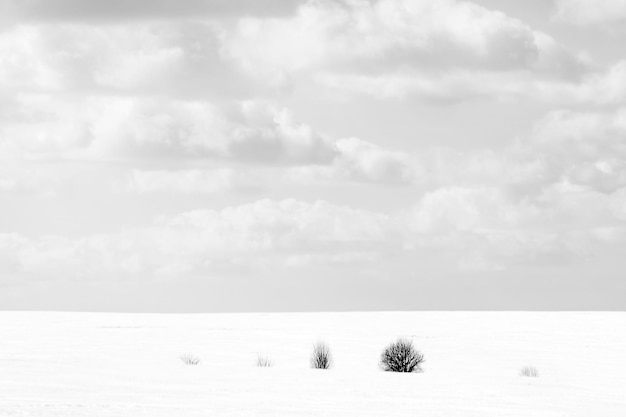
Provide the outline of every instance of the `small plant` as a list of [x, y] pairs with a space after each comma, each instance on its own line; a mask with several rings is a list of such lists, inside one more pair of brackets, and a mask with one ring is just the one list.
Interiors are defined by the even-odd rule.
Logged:
[[421, 372], [423, 371], [420, 366], [424, 361], [424, 355], [414, 348], [412, 341], [405, 339], [398, 339], [396, 342], [392, 343], [385, 348], [381, 354], [380, 363], [383, 370], [393, 372]]
[[180, 357], [180, 358], [183, 363], [187, 365], [199, 365], [201, 361], [200, 358], [191, 354], [185, 354], [181, 356]]
[[260, 367], [270, 367], [274, 364], [273, 363], [270, 357], [259, 354], [258, 353], [257, 360], [257, 366]]
[[531, 366], [526, 366], [522, 367], [519, 373], [520, 376], [527, 377], [535, 377], [533, 378], [539, 377], [539, 373], [537, 369], [535, 367]]
[[319, 341], [313, 345], [313, 350], [310, 361], [311, 363], [311, 367], [315, 369], [329, 369], [332, 365], [332, 356], [328, 345], [323, 342]]

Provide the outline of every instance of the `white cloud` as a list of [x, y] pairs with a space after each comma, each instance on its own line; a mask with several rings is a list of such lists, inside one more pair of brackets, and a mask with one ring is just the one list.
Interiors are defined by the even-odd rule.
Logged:
[[535, 155], [544, 159], [557, 178], [565, 178], [571, 182], [606, 192], [611, 192], [626, 185], [626, 146], [624, 139], [626, 132], [626, 109], [620, 109], [613, 112], [593, 112], [553, 111], [537, 123], [527, 144]]
[[19, 98], [19, 107], [15, 118], [0, 125], [0, 148], [7, 154], [21, 154], [32, 157], [56, 157], [104, 160], [114, 158], [217, 158], [265, 164], [329, 164], [338, 153], [333, 143], [306, 125], [296, 122], [288, 111], [260, 102], [245, 102], [231, 106], [219, 107], [205, 101], [175, 101], [171, 100], [104, 97], [93, 97], [80, 100], [61, 100], [54, 96], [26, 95]]
[[62, 277], [72, 279], [146, 279], [154, 276], [167, 278], [221, 271], [246, 270], [278, 271], [315, 264], [329, 267], [350, 265], [356, 267], [375, 261], [385, 263], [396, 257], [420, 257], [433, 252], [441, 254], [461, 268], [500, 269], [519, 264], [572, 263], [602, 255], [604, 249], [626, 245], [625, 187], [609, 195], [566, 184], [558, 184], [533, 197], [520, 198], [499, 187], [451, 187], [438, 189], [426, 194], [409, 211], [386, 214], [337, 205], [322, 201], [308, 202], [293, 200], [263, 200], [216, 210], [198, 210], [160, 217], [147, 227], [74, 238], [59, 236], [27, 237], [11, 234], [0, 235], [0, 267], [12, 273], [25, 273], [43, 277]]
[[455, 258], [459, 267], [473, 269], [502, 269], [513, 265], [551, 263], [555, 264], [581, 262], [600, 255], [607, 247], [626, 244], [626, 227], [621, 216], [623, 189], [611, 195], [604, 194], [565, 184], [558, 184], [547, 188], [537, 196], [520, 198], [500, 188], [470, 187], [454, 187], [439, 189], [425, 195], [409, 214], [408, 223], [415, 234], [409, 237], [410, 246], [416, 248], [434, 248]]
[[526, 210], [520, 210], [525, 203], [512, 201], [504, 195], [500, 189], [494, 188], [473, 188], [451, 187], [436, 190], [425, 195], [415, 209], [412, 218], [411, 227], [419, 233], [445, 233], [451, 231], [461, 231], [465, 230], [478, 231], [485, 229], [507, 229], [515, 226], [520, 223], [520, 215], [525, 217], [533, 213], [533, 208], [528, 206]]
[[395, 183], [400, 184], [414, 181], [413, 163], [407, 154], [399, 151], [392, 151], [357, 138], [346, 138], [338, 141], [337, 146], [340, 155], [334, 162], [335, 168], [341, 176], [362, 181], [390, 183]]
[[0, 247], [3, 251], [0, 267], [26, 273], [84, 279], [109, 279], [156, 274], [174, 276], [182, 271], [196, 273], [214, 269], [268, 267], [275, 268], [294, 267], [305, 259], [319, 263], [334, 263], [364, 262], [366, 253], [374, 257], [391, 249], [396, 245], [389, 234], [387, 217], [381, 214], [334, 205], [321, 201], [310, 203], [293, 200], [261, 200], [253, 203], [216, 210], [199, 210], [159, 218], [151, 227], [72, 239], [60, 236], [49, 236], [30, 238], [14, 235], [0, 234]]
[[520, 21], [469, 2], [424, 0], [416, 1], [393, 0], [365, 1], [356, 0], [343, 2], [320, 1], [308, 3], [300, 7], [296, 16], [269, 20], [249, 18], [240, 20], [236, 33], [225, 32], [223, 52], [251, 74], [263, 79], [290, 80], [309, 77], [323, 85], [348, 91], [364, 92], [384, 97], [402, 96], [412, 94], [427, 98], [455, 100], [480, 95], [522, 94], [529, 84], [540, 83], [551, 84], [554, 77], [571, 83], [586, 71], [586, 64], [544, 33], [532, 29]]
[[17, 187], [17, 183], [18, 182], [13, 179], [5, 179], [0, 177], [0, 191], [7, 191], [15, 189]]
[[19, 20], [51, 22], [60, 21], [122, 21], [132, 19], [167, 19], [204, 17], [211, 18], [244, 15], [262, 15], [267, 16], [287, 14], [299, 3], [293, 0], [266, 0], [261, 4], [255, 0], [204, 1], [192, 0], [178, 0], [174, 2], [167, 0], [135, 0], [131, 2], [123, 0], [109, 0], [104, 3], [98, 0], [56, 0], [52, 3], [45, 0], [30, 0], [26, 1], [0, 0], [0, 16]]
[[145, 170], [133, 169], [130, 174], [130, 178], [126, 190], [132, 192], [144, 193], [159, 192], [179, 192], [191, 194], [213, 193], [223, 191], [256, 189], [265, 185], [259, 177], [251, 172], [244, 172], [230, 168], [218, 168], [207, 170], [192, 169], [188, 170]]
[[610, 198], [609, 207], [610, 212], [611, 210], [612, 215], [621, 220], [626, 222], [626, 188], [622, 188], [622, 189], [613, 193]]
[[[414, 163], [406, 153], [391, 150], [356, 138], [332, 139], [295, 119], [292, 112], [263, 101], [245, 101], [217, 105], [207, 101], [125, 97], [88, 97], [61, 99], [54, 95], [22, 94], [15, 99], [11, 117], [0, 121], [0, 156], [7, 162], [13, 161], [12, 175], [6, 181], [25, 177], [15, 162], [21, 160], [123, 161], [132, 167], [150, 160], [179, 165], [166, 169], [139, 169], [132, 173], [129, 190], [148, 192], [156, 191], [211, 192], [220, 190], [252, 188], [272, 183], [307, 183], [321, 181], [368, 182], [406, 184], [414, 180]], [[197, 167], [198, 161], [240, 164], [238, 168], [229, 167], [219, 170]], [[284, 167], [283, 171], [265, 168]]]
[[626, 20], [626, 0], [556, 0], [557, 10], [557, 17], [562, 20], [571, 23], [584, 25], [588, 24], [608, 22], [617, 22]]
[[364, 1], [334, 2], [325, 1], [309, 3], [301, 7], [296, 17], [272, 20], [246, 19], [241, 21], [238, 31], [227, 45], [232, 56], [253, 69], [269, 69], [291, 71], [313, 67], [328, 66], [347, 69], [368, 62], [368, 69], [386, 71], [389, 65], [402, 65], [426, 68], [472, 67], [514, 69], [545, 64], [542, 60], [552, 59], [552, 48], [558, 48], [547, 35], [536, 33], [519, 21], [468, 2], [422, 0], [422, 1], [383, 0], [375, 2]]
[[493, 99], [497, 101], [508, 101], [512, 99], [535, 100], [563, 105], [580, 104], [602, 105], [623, 104], [626, 100], [626, 61], [622, 60], [606, 68], [587, 72], [574, 79], [554, 77], [543, 77], [538, 74], [522, 70], [503, 71], [499, 72], [491, 71], [459, 69], [441, 72], [433, 74], [416, 69], [408, 69], [404, 68], [383, 74], [321, 73], [314, 76], [316, 81], [329, 88], [336, 94], [363, 94], [382, 99], [399, 99], [409, 97], [417, 97], [438, 102], [455, 102], [472, 99]]
[[240, 18], [233, 24], [226, 20], [164, 21], [92, 26], [77, 22], [48, 24], [32, 23], [14, 26], [0, 32], [0, 92], [84, 92], [151, 95], [158, 94], [184, 98], [201, 96], [236, 97], [269, 93], [268, 87], [287, 87], [310, 83], [324, 87], [328, 94], [367, 94], [383, 98], [412, 96], [430, 100], [454, 101], [486, 97], [497, 99], [519, 97], [566, 102], [572, 100], [595, 103], [622, 102], [626, 91], [623, 62], [607, 70], [591, 71], [587, 61], [566, 49], [549, 36], [501, 13], [467, 2], [454, 1], [357, 0], [342, 2], [308, 2], [300, 6], [297, 14], [274, 18]]
[[441, 148], [431, 149], [423, 152], [418, 160], [422, 172], [420, 180], [429, 185], [436, 187], [442, 187], [467, 186], [498, 187], [518, 189], [522, 192], [527, 193], [531, 192], [554, 180], [552, 172], [546, 162], [530, 151], [525, 146], [513, 145], [497, 151], [490, 149], [482, 149], [462, 151], [448, 148]]
[[[0, 229], [0, 287], [58, 284], [63, 280], [108, 281], [176, 280], [182, 277], [266, 279], [270, 277], [309, 279], [319, 272], [335, 277], [364, 273], [395, 282], [396, 272], [403, 280], [424, 272], [450, 279], [453, 269], [504, 269], [521, 265], [575, 264], [603, 255], [613, 263], [626, 244], [626, 61], [608, 41], [619, 41], [623, 2], [605, 0], [597, 2], [556, 0], [561, 23], [544, 19], [542, 8], [524, 8], [529, 22], [541, 22], [542, 31], [504, 13], [466, 0], [243, 0], [221, 1], [109, 0], [0, 0]], [[606, 27], [563, 26], [562, 21], [583, 25], [607, 22]], [[533, 128], [525, 121], [545, 112]]]
[[36, 24], [19, 25], [0, 31], [0, 90], [12, 92], [77, 92], [110, 93], [160, 94], [180, 97], [197, 96], [200, 90], [204, 96], [239, 96], [243, 91], [255, 89], [233, 67], [220, 58], [218, 30], [215, 24], [204, 22], [168, 22], [92, 26], [79, 23], [55, 24], [50, 25]]
[[18, 270], [20, 266], [19, 263], [19, 252], [27, 243], [27, 239], [14, 233], [6, 233], [4, 234], [0, 234], [0, 271], [9, 272], [14, 272]]
[[611, 193], [626, 186], [626, 147], [623, 139], [626, 134], [626, 109], [619, 108], [614, 110], [593, 111], [553, 110], [536, 122], [528, 135], [497, 149], [473, 149], [462, 151], [449, 148], [436, 148], [424, 150], [417, 158], [414, 165], [420, 174], [418, 180], [432, 187], [495, 187], [504, 189], [516, 196], [534, 196], [557, 184], [566, 183], [604, 193]]
[[571, 86], [565, 86], [561, 88], [556, 88], [551, 92], [547, 92], [555, 99], [560, 98], [560, 102], [566, 103], [570, 100], [576, 101], [581, 103], [604, 104], [624, 104], [626, 101], [626, 60], [622, 59], [605, 70], [589, 74], [583, 78], [581, 83]]

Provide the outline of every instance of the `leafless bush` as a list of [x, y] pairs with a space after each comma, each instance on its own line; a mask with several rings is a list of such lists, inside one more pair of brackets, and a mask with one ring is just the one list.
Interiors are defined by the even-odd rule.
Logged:
[[381, 354], [380, 363], [381, 367], [386, 371], [395, 372], [423, 372], [420, 366], [424, 361], [424, 355], [414, 348], [412, 341], [405, 339], [398, 339], [397, 341], [388, 345]]
[[535, 367], [531, 366], [526, 366], [522, 367], [519, 373], [520, 376], [527, 377], [539, 377], [539, 373], [537, 369]]
[[260, 367], [270, 367], [274, 364], [273, 363], [270, 357], [259, 354], [257, 356], [257, 366]]
[[310, 361], [311, 363], [311, 367], [315, 369], [329, 369], [332, 365], [332, 356], [328, 345], [320, 341], [314, 344], [313, 350]]
[[183, 363], [187, 365], [199, 365], [201, 361], [200, 358], [191, 354], [185, 354], [181, 356], [180, 357], [180, 358]]

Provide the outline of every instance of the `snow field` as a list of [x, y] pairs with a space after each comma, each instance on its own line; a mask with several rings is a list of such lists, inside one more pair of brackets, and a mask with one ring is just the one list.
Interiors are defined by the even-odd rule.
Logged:
[[[626, 417], [626, 313], [463, 312], [409, 312], [221, 314], [178, 315], [83, 313], [0, 312], [0, 416], [42, 417], [107, 416], [193, 417], [198, 416], [446, 416], [573, 416]], [[383, 347], [400, 337], [409, 337], [425, 356], [424, 374], [397, 374], [382, 372], [377, 364]], [[309, 359], [315, 341], [324, 340], [333, 352], [333, 369], [311, 370]], [[539, 372], [538, 379], [519, 376], [522, 366], [535, 366]], [[184, 365], [179, 356], [190, 353], [202, 359], [198, 366]], [[272, 358], [272, 367], [256, 367], [258, 353]]]

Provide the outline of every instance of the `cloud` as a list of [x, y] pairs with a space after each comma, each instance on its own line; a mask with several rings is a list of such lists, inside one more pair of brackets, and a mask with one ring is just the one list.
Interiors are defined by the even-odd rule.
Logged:
[[40, 95], [26, 95], [19, 98], [19, 107], [15, 118], [0, 125], [0, 148], [7, 154], [20, 154], [31, 157], [55, 157], [98, 160], [133, 158], [213, 158], [263, 164], [329, 164], [338, 153], [333, 142], [314, 131], [307, 125], [296, 122], [288, 111], [263, 102], [244, 102], [222, 107], [205, 101], [181, 101], [112, 97], [89, 97], [79, 100], [61, 100], [54, 96]]
[[367, 182], [375, 182], [403, 184], [414, 181], [414, 177], [413, 162], [407, 154], [402, 152], [389, 150], [371, 143], [355, 138], [345, 138], [337, 141], [337, 147], [340, 155], [334, 162], [335, 168], [340, 176]]
[[626, 92], [624, 63], [620, 62], [608, 69], [594, 68], [589, 62], [561, 45], [548, 35], [503, 14], [469, 2], [421, 0], [416, 2], [401, 0], [318, 1], [300, 4], [297, 13], [274, 18], [260, 17], [241, 17], [233, 20], [199, 18], [192, 21], [160, 20], [140, 23], [128, 21], [113, 25], [91, 25], [72, 20], [51, 24], [27, 20], [0, 32], [0, 94], [32, 93], [165, 95], [181, 99], [213, 97], [242, 98], [288, 92], [293, 87], [313, 84], [331, 95], [364, 94], [382, 98], [414, 97], [445, 102], [485, 98], [506, 99], [519, 97], [560, 102], [578, 101], [601, 104], [623, 102]]
[[145, 170], [133, 169], [130, 174], [130, 178], [125, 191], [143, 193], [152, 193], [156, 192], [169, 193], [173, 192], [177, 193], [198, 194], [238, 190], [254, 190], [262, 187], [266, 184], [256, 175], [251, 172], [245, 172], [230, 168], [219, 168], [201, 170], [197, 169], [185, 170]]
[[609, 210], [611, 211], [612, 215], [621, 220], [626, 222], [626, 188], [622, 188], [622, 189], [615, 192], [611, 195], [609, 205]]
[[[273, 185], [337, 183], [422, 184], [430, 187], [451, 186], [498, 186], [520, 195], [537, 194], [546, 187], [565, 181], [608, 194], [626, 185], [626, 154], [621, 140], [626, 130], [624, 111], [552, 111], [537, 123], [528, 137], [496, 151], [486, 149], [461, 152], [443, 149], [424, 149], [417, 157], [356, 138], [331, 138], [296, 120], [290, 111], [265, 102], [251, 101], [219, 105], [204, 101], [176, 101], [156, 99], [114, 98], [93, 98], [60, 101], [45, 95], [22, 95], [13, 110], [13, 118], [0, 123], [0, 148], [5, 167], [2, 177], [4, 191], [22, 188], [38, 189], [51, 173], [31, 168], [21, 173], [16, 161], [27, 159], [34, 163], [38, 160], [123, 161], [132, 171], [127, 190], [141, 192], [210, 192], [266, 188]], [[150, 160], [165, 164], [168, 168], [139, 168]], [[214, 168], [224, 163], [238, 163], [239, 167]], [[212, 166], [199, 168], [200, 161], [210, 162]], [[58, 178], [70, 178], [67, 172]]]
[[0, 15], [5, 17], [22, 21], [56, 22], [61, 21], [116, 21], [134, 19], [158, 19], [191, 18], [203, 17], [208, 18], [250, 15], [275, 16], [290, 13], [299, 2], [290, 0], [275, 0], [265, 1], [261, 4], [254, 0], [178, 0], [174, 2], [167, 0], [135, 0], [131, 2], [120, 0], [110, 0], [106, 2], [95, 0], [57, 0], [53, 3], [45, 0], [28, 0], [24, 1], [6, 0], [0, 0]]
[[626, 1], [622, 0], [556, 0], [557, 12], [557, 18], [563, 21], [575, 24], [584, 25], [608, 22], [618, 22], [626, 20]]
[[509, 228], [520, 222], [520, 215], [527, 215], [529, 210], [520, 210], [520, 204], [510, 200], [497, 188], [474, 188], [450, 187], [438, 189], [425, 195], [414, 210], [411, 225], [414, 230], [421, 233], [444, 233], [449, 231], [466, 230], [480, 231], [482, 229], [496, 229]]
[[239, 96], [254, 89], [236, 69], [220, 58], [218, 30], [214, 24], [203, 22], [183, 22], [169, 21], [152, 23], [105, 26], [92, 26], [79, 23], [44, 25], [19, 25], [0, 32], [0, 91], [18, 93], [22, 92], [95, 93], [121, 94], [128, 93], [153, 95], [158, 94], [182, 97], [197, 96], [201, 91], [203, 96]]
[[290, 71], [323, 65], [348, 70], [366, 64], [366, 70], [385, 72], [391, 66], [406, 66], [426, 69], [431, 65], [434, 69], [468, 67], [503, 69], [514, 69], [544, 64], [541, 60], [553, 59], [551, 48], [558, 48], [548, 36], [536, 33], [519, 21], [469, 2], [422, 0], [414, 3], [397, 0], [381, 0], [374, 2], [361, 1], [343, 2], [315, 2], [301, 6], [296, 16], [273, 20], [243, 19], [239, 24], [239, 29], [228, 45], [231, 55], [245, 65], [267, 67]]
[[303, 261], [330, 264], [367, 261], [363, 254], [370, 254], [372, 259], [394, 247], [394, 242], [387, 229], [387, 217], [381, 214], [335, 205], [321, 201], [310, 203], [288, 199], [279, 201], [267, 200], [216, 210], [199, 210], [161, 217], [150, 226], [145, 228], [74, 238], [59, 236], [48, 236], [29, 238], [13, 234], [0, 234], [0, 247], [4, 256], [0, 260], [0, 267], [15, 272], [33, 274], [39, 276], [62, 276], [74, 279], [115, 279], [114, 276], [140, 278], [153, 275], [174, 277], [180, 273], [195, 274], [226, 269], [283, 268], [305, 265]]
[[13, 179], [8, 179], [0, 178], [0, 191], [9, 191], [15, 189], [17, 186], [17, 182]]
[[[410, 94], [437, 99], [458, 99], [483, 94], [509, 94], [511, 89], [520, 91], [535, 78], [547, 83], [554, 79], [573, 82], [586, 73], [587, 65], [578, 57], [559, 44], [547, 34], [532, 29], [520, 21], [470, 2], [421, 0], [416, 2], [400, 0], [356, 1], [341, 2], [320, 1], [307, 3], [299, 8], [296, 16], [269, 20], [251, 18], [241, 19], [235, 32], [226, 31], [223, 39], [225, 56], [229, 57], [252, 75], [279, 83], [311, 79], [332, 89], [343, 85], [343, 90], [371, 93], [385, 98]], [[475, 82], [474, 75], [481, 81]]]
[[427, 193], [408, 214], [409, 228], [416, 233], [408, 237], [408, 245], [416, 249], [427, 248], [439, 250], [456, 260], [458, 267], [472, 269], [503, 269], [515, 265], [576, 263], [601, 255], [608, 246], [623, 246], [626, 242], [626, 227], [622, 218], [623, 189], [608, 195], [564, 183], [548, 187], [536, 196], [519, 197], [510, 193], [505, 189], [493, 187], [446, 187]]
[[[414, 161], [405, 153], [388, 149], [357, 138], [332, 139], [308, 125], [298, 121], [290, 111], [264, 101], [246, 101], [217, 104], [204, 100], [172, 100], [157, 98], [87, 96], [77, 99], [45, 94], [22, 94], [15, 99], [11, 117], [0, 121], [0, 157], [7, 162], [23, 160], [35, 161], [70, 160], [78, 161], [121, 162], [133, 169], [149, 161], [155, 161], [168, 167], [160, 169], [134, 169], [128, 189], [141, 192], [174, 191], [191, 193], [195, 191], [210, 192], [231, 189], [249, 189], [271, 184], [304, 184], [321, 181], [364, 182], [395, 184], [411, 184], [414, 180]], [[240, 167], [198, 168], [200, 161], [216, 164], [238, 163]], [[14, 163], [11, 175], [5, 181], [21, 178], [27, 180]]]
[[0, 267], [5, 272], [49, 279], [55, 278], [89, 280], [110, 279], [173, 279], [182, 276], [201, 276], [212, 273], [278, 272], [290, 268], [300, 268], [313, 264], [328, 267], [361, 267], [375, 261], [384, 266], [394, 258], [419, 259], [437, 254], [462, 269], [502, 269], [517, 265], [571, 264], [602, 255], [605, 250], [626, 245], [626, 187], [608, 194], [564, 183], [548, 187], [541, 194], [521, 198], [499, 187], [444, 187], [427, 193], [410, 209], [387, 214], [332, 204], [324, 201], [308, 202], [291, 199], [279, 200], [265, 199], [217, 210], [205, 209], [158, 217], [148, 226], [80, 237], [52, 236], [28, 237], [15, 234], [0, 234]]
[[29, 242], [26, 238], [14, 233], [5, 233], [0, 235], [0, 271], [7, 272], [14, 272], [20, 269], [19, 258], [19, 251]]
[[224, 192], [255, 192], [289, 186], [336, 185], [344, 185], [356, 183], [363, 183], [406, 186], [414, 184], [418, 181], [416, 162], [403, 152], [392, 151], [355, 138], [341, 139], [336, 142], [337, 156], [327, 165], [305, 165], [283, 166], [261, 165], [241, 165], [237, 168], [227, 167], [196, 169], [156, 170], [132, 169], [128, 175], [128, 181], [121, 191], [144, 194], [149, 193], [174, 193], [197, 194]]
[[423, 150], [415, 159], [416, 182], [432, 187], [496, 187], [518, 196], [534, 196], [558, 184], [566, 183], [603, 193], [611, 193], [626, 186], [626, 149], [623, 138], [626, 134], [626, 111], [623, 107], [612, 110], [552, 110], [536, 122], [527, 135], [497, 149], [471, 149], [463, 151], [449, 148], [433, 148]]
[[606, 68], [590, 70], [573, 79], [554, 77], [546, 77], [527, 71], [475, 71], [463, 69], [432, 74], [416, 69], [403, 69], [380, 75], [345, 73], [322, 73], [314, 76], [316, 80], [336, 93], [369, 95], [381, 99], [400, 99], [408, 97], [416, 97], [442, 103], [447, 103], [475, 99], [493, 99], [499, 101], [507, 101], [511, 99], [536, 100], [563, 105], [580, 104], [603, 105], [623, 104], [626, 100], [626, 61], [621, 60]]
[[548, 97], [552, 97], [555, 101], [567, 104], [572, 101], [581, 103], [602, 104], [600, 105], [623, 104], [626, 102], [626, 60], [620, 60], [605, 70], [591, 73], [584, 77], [580, 83], [575, 85], [563, 86], [550, 90], [546, 90]]
[[590, 187], [603, 192], [612, 192], [626, 185], [626, 146], [624, 139], [626, 132], [626, 109], [622, 108], [612, 112], [581, 112], [565, 110], [553, 111], [537, 123], [527, 144], [538, 157], [543, 158], [553, 172], [553, 176], [559, 179], [564, 178], [573, 183]]

